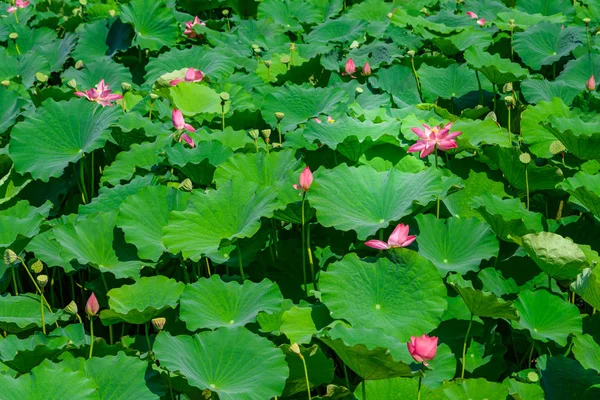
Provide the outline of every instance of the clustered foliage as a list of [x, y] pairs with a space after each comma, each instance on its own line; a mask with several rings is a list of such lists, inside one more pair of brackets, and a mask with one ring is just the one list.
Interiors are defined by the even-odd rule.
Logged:
[[594, 0], [265, 0], [15, 0], [0, 5], [0, 173], [0, 251], [0, 400], [47, 399], [381, 399], [600, 399], [600, 255], [600, 100], [595, 79], [600, 77], [600, 3]]

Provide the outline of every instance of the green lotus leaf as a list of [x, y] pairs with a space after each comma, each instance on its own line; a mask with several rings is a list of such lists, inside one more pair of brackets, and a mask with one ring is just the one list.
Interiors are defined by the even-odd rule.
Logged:
[[579, 117], [569, 118], [550, 116], [547, 123], [543, 124], [554, 136], [564, 144], [568, 151], [574, 154], [578, 158], [586, 160], [600, 159], [600, 129], [597, 128], [597, 122], [593, 121], [587, 122], [582, 121]]
[[159, 142], [146, 142], [141, 144], [132, 144], [129, 150], [118, 153], [114, 162], [105, 168], [100, 179], [100, 184], [108, 184], [115, 186], [125, 181], [129, 181], [134, 176], [135, 172], [141, 169], [148, 171], [155, 165], [159, 163], [162, 159], [159, 155], [160, 148], [157, 146]]
[[97, 213], [110, 212], [117, 212], [124, 201], [129, 197], [144, 187], [156, 185], [158, 180], [151, 173], [143, 176], [137, 176], [129, 182], [125, 184], [116, 186], [112, 188], [106, 187], [101, 187], [98, 191], [98, 195], [89, 203], [85, 205], [80, 205], [78, 210], [80, 216], [85, 216]]
[[47, 203], [38, 208], [31, 206], [27, 200], [20, 200], [11, 207], [0, 210], [0, 247], [7, 248], [12, 245], [19, 236], [30, 238], [38, 234], [41, 224], [48, 215], [52, 206]]
[[[199, 113], [208, 114], [220, 114], [222, 109], [220, 95], [216, 91], [205, 85], [191, 82], [183, 82], [175, 86], [170, 88], [170, 94], [173, 99], [175, 107], [181, 110], [184, 115], [194, 115]], [[229, 111], [226, 106], [225, 112]]]
[[[309, 347], [299, 346], [301, 353], [305, 359], [309, 373], [309, 383], [311, 388], [313, 388], [332, 381], [334, 374], [334, 364], [332, 360], [326, 356], [317, 345]], [[286, 361], [290, 369], [290, 374], [286, 382], [286, 385], [282, 396], [287, 397], [297, 393], [306, 393], [306, 381], [304, 369], [302, 361], [299, 356], [290, 350], [290, 345], [284, 344], [279, 347], [286, 356]]]
[[320, 10], [317, 9], [316, 5], [309, 2], [288, 1], [282, 2], [275, 0], [267, 0], [259, 4], [258, 8], [257, 19], [263, 19], [270, 18], [276, 23], [280, 25], [285, 29], [293, 32], [304, 31], [301, 22], [308, 23], [317, 23], [323, 21]]
[[192, 194], [185, 210], [171, 212], [168, 225], [163, 228], [163, 242], [168, 249], [175, 254], [181, 251], [184, 257], [197, 261], [202, 255], [216, 251], [222, 239], [230, 240], [254, 236], [260, 227], [260, 218], [272, 216], [277, 206], [276, 195], [270, 188], [260, 188], [257, 184], [234, 180], [220, 186], [219, 189], [208, 192], [196, 192]]
[[162, 366], [171, 371], [180, 373], [188, 380], [189, 384], [202, 390], [207, 389], [218, 394], [220, 400], [262, 400], [282, 394], [289, 371], [283, 353], [268, 340], [260, 337], [243, 328], [230, 329], [222, 328], [215, 331], [207, 331], [191, 336], [172, 336], [164, 331], [158, 334], [153, 349]]
[[470, 203], [473, 198], [480, 196], [485, 193], [490, 193], [500, 198], [507, 197], [503, 183], [489, 179], [485, 172], [477, 172], [470, 170], [467, 179], [463, 180], [464, 188], [458, 191], [443, 197], [444, 204], [453, 216], [463, 218], [476, 217], [482, 219], [481, 214], [470, 206]]
[[146, 371], [148, 367], [147, 363], [136, 357], [127, 356], [124, 352], [119, 352], [115, 355], [109, 355], [102, 357], [95, 357], [85, 360], [83, 358], [69, 359], [58, 365], [67, 366], [74, 371], [83, 371], [86, 377], [94, 381], [98, 387], [98, 394], [100, 399], [120, 399], [127, 398], [145, 400], [150, 400], [159, 399], [160, 397], [156, 391], [160, 390], [164, 395], [165, 387], [153, 387], [154, 391], [149, 387], [152, 383], [147, 381]]
[[585, 268], [582, 273], [578, 275], [576, 281], [571, 284], [571, 289], [585, 300], [589, 304], [596, 309], [600, 309], [600, 281], [597, 277], [598, 270], [594, 268], [595, 269]]
[[29, 178], [21, 175], [14, 171], [14, 167], [11, 167], [8, 173], [0, 179], [0, 204], [6, 203], [17, 196], [17, 195], [33, 180]]
[[76, 60], [80, 60], [84, 62], [84, 65], [92, 62], [99, 58], [105, 57], [108, 52], [109, 48], [106, 42], [109, 30], [107, 25], [106, 20], [97, 20], [92, 22], [80, 25], [76, 30], [78, 37], [77, 45], [71, 56]]
[[496, 85], [502, 85], [511, 82], [515, 82], [521, 80], [529, 75], [528, 71], [518, 64], [514, 63], [509, 60], [501, 58], [499, 54], [492, 54], [484, 51], [476, 46], [472, 46], [464, 52], [465, 59], [469, 66], [479, 71], [491, 82]]
[[554, 341], [561, 346], [565, 346], [568, 338], [570, 334], [582, 334], [582, 318], [576, 306], [566, 302], [560, 298], [544, 290], [540, 290], [534, 291], [527, 290], [520, 293], [514, 304], [520, 316], [520, 320], [512, 322], [514, 328], [522, 330], [528, 330], [532, 338], [543, 342]]
[[115, 237], [114, 232], [116, 217], [116, 213], [110, 212], [108, 213], [101, 213], [57, 227], [53, 230], [56, 241], [62, 246], [64, 253], [69, 255], [65, 260], [69, 261], [73, 259], [84, 265], [89, 264], [103, 272], [111, 272], [117, 278], [138, 277], [143, 263], [127, 252]]
[[299, 201], [298, 191], [291, 186], [297, 182], [300, 173], [302, 169], [302, 163], [296, 159], [294, 151], [290, 150], [284, 150], [267, 155], [263, 152], [255, 153], [239, 153], [230, 157], [223, 163], [218, 166], [214, 175], [214, 181], [218, 189], [222, 185], [237, 177], [243, 178], [245, 182], [252, 182], [257, 184], [261, 188], [270, 188], [277, 193], [278, 200], [283, 208], [288, 204]]
[[503, 300], [491, 293], [487, 293], [480, 290], [475, 289], [464, 281], [459, 275], [449, 275], [448, 282], [459, 294], [462, 298], [470, 313], [479, 317], [502, 318], [518, 321], [519, 317], [512, 302]]
[[[149, 186], [141, 189], [135, 194], [128, 197], [121, 205], [116, 224], [123, 230], [127, 241], [135, 245], [138, 249], [138, 256], [142, 259], [157, 261], [166, 249], [162, 242], [162, 228], [167, 225], [170, 211], [183, 211], [191, 194], [176, 189], [163, 186]], [[152, 215], [147, 214], [147, 210], [152, 210]]]
[[283, 298], [277, 285], [266, 279], [258, 283], [245, 280], [242, 286], [236, 282], [223, 282], [218, 275], [214, 275], [207, 279], [202, 279], [195, 283], [186, 286], [181, 297], [180, 316], [190, 330], [207, 329], [214, 329], [222, 327], [231, 328], [242, 327], [251, 322], [255, 322], [259, 312], [274, 313], [279, 311]]
[[593, 336], [587, 334], [573, 337], [573, 353], [582, 366], [587, 369], [593, 369], [600, 372], [600, 360], [597, 356], [600, 352], [600, 345], [594, 340]]
[[597, 398], [600, 393], [598, 386], [600, 383], [600, 377], [597, 372], [591, 369], [585, 369], [578, 361], [560, 355], [551, 357], [544, 355], [537, 359], [537, 363], [541, 371], [541, 386], [544, 391], [546, 400], [559, 400], [569, 398], [576, 399], [580, 398], [585, 399], [592, 399]]
[[543, 65], [550, 65], [568, 55], [577, 47], [584, 44], [585, 40], [585, 28], [578, 26], [561, 27], [561, 25], [547, 22], [541, 22], [523, 32], [516, 32], [514, 35], [514, 49], [519, 55], [525, 64], [535, 70], [540, 70]]
[[424, 64], [418, 69], [418, 74], [425, 100], [432, 103], [439, 98], [448, 99], [460, 98], [469, 93], [478, 90], [477, 80], [475, 72], [464, 65], [452, 64], [445, 68], [436, 68]]
[[3, 389], [2, 400], [21, 400], [25, 399], [38, 400], [59, 400], [67, 398], [74, 400], [100, 400], [97, 384], [93, 380], [86, 377], [83, 371], [73, 371], [63, 364], [53, 364], [50, 360], [46, 360], [33, 369], [30, 374], [26, 374], [22, 375], [16, 379], [4, 374], [0, 374], [0, 385]]
[[[418, 242], [419, 246], [419, 253], [432, 262], [443, 277], [450, 271], [455, 271], [461, 274], [478, 270], [482, 261], [498, 255], [499, 243], [495, 236], [487, 224], [473, 218], [468, 219], [455, 217], [446, 220], [438, 219], [431, 215], [421, 214], [416, 217], [419, 228]], [[460, 237], [459, 241], [455, 240]]]
[[541, 102], [551, 102], [554, 98], [558, 97], [567, 105], [571, 105], [574, 99], [581, 91], [581, 89], [570, 85], [563, 81], [553, 81], [534, 79], [524, 81], [521, 85], [522, 93], [527, 102], [533, 104], [537, 104]]
[[369, 78], [369, 82], [373, 87], [378, 88], [390, 94], [395, 104], [401, 108], [420, 103], [421, 99], [413, 73], [409, 67], [399, 65], [395, 65], [389, 68], [378, 70], [376, 74]]
[[587, 259], [583, 251], [572, 240], [550, 232], [539, 232], [541, 233], [529, 234], [522, 237], [523, 247], [534, 262], [549, 276], [558, 280], [567, 280], [571, 281], [575, 280], [577, 276], [587, 265]]
[[571, 195], [570, 201], [574, 201], [575, 203], [583, 206], [600, 219], [600, 174], [590, 175], [583, 172], [579, 172], [560, 183], [557, 187], [566, 191]]
[[505, 363], [504, 358], [508, 348], [503, 344], [501, 335], [496, 332], [491, 339], [481, 342], [475, 339], [471, 339], [465, 354], [465, 370], [471, 374], [470, 376], [485, 377], [490, 380], [497, 380], [505, 370]]
[[508, 389], [499, 383], [488, 381], [482, 378], [476, 379], [466, 379], [458, 382], [454, 381], [443, 388], [444, 398], [450, 400], [462, 400], [477, 399], [498, 400], [505, 400], [508, 395]]
[[[8, 293], [0, 297], [0, 328], [10, 333], [17, 333], [28, 330], [35, 327], [42, 327], [41, 319], [40, 300], [39, 296], [26, 294], [27, 295], [12, 296]], [[44, 312], [44, 322], [47, 326], [55, 323], [62, 314], [62, 311], [52, 313], [46, 308]]]
[[13, 91], [2, 87], [0, 90], [0, 132], [7, 132], [10, 127], [14, 124], [20, 113], [21, 107], [25, 105], [26, 101]]
[[570, 108], [558, 98], [554, 98], [547, 102], [543, 101], [535, 106], [529, 105], [522, 114], [521, 127], [521, 132], [524, 142], [529, 145], [529, 151], [539, 157], [552, 158], [553, 154], [550, 151], [550, 146], [557, 138], [539, 123], [547, 120], [550, 116], [567, 117], [570, 115]]
[[134, 27], [135, 35], [132, 45], [152, 51], [160, 50], [164, 47], [170, 47], [175, 44], [179, 33], [173, 11], [161, 0], [156, 1], [152, 0], [134, 0], [120, 7], [122, 21], [130, 24]]
[[564, 14], [567, 16], [571, 16], [574, 12], [573, 6], [570, 2], [563, 0], [533, 0], [529, 1], [523, 0], [517, 0], [517, 9], [531, 14], [535, 14], [539, 13], [544, 16], [552, 16], [556, 14]]
[[556, 81], [562, 81], [580, 90], [585, 90], [585, 84], [591, 75], [599, 76], [600, 72], [600, 55], [592, 53], [593, 54], [586, 54], [576, 59], [568, 61], [563, 70], [557, 78]]
[[122, 65], [117, 63], [108, 57], [100, 57], [87, 64], [81, 69], [70, 68], [63, 73], [62, 78], [65, 83], [71, 80], [75, 80], [78, 90], [83, 91], [93, 88], [104, 78], [105, 84], [109, 85], [113, 93], [121, 91], [120, 85], [123, 83], [132, 83], [132, 76], [128, 68]]
[[52, 338], [46, 337], [42, 332], [37, 332], [27, 338], [21, 339], [14, 335], [10, 335], [0, 342], [0, 361], [12, 369], [21, 373], [26, 373], [39, 364], [47, 358], [54, 358], [64, 351], [70, 338], [62, 337], [56, 337]]
[[311, 343], [313, 335], [318, 331], [312, 318], [313, 309], [309, 307], [303, 307], [293, 306], [288, 310], [284, 311], [281, 317], [280, 331], [288, 337], [291, 343], [306, 344]]
[[260, 326], [259, 332], [263, 332], [270, 333], [274, 335], [281, 335], [280, 329], [282, 321], [283, 313], [288, 310], [293, 306], [292, 300], [284, 298], [279, 310], [273, 313], [260, 312], [257, 317], [257, 321]]
[[319, 25], [310, 31], [310, 33], [305, 36], [305, 41], [308, 43], [331, 43], [336, 42], [340, 43], [351, 42], [359, 39], [363, 37], [367, 29], [368, 23], [365, 21], [346, 18], [341, 18], [337, 19], [330, 19]]
[[343, 324], [339, 324], [319, 337], [319, 339], [332, 349], [347, 367], [351, 369], [362, 378], [366, 380], [378, 380], [399, 377], [413, 376], [413, 372], [408, 364], [400, 360], [390, 352], [390, 346], [399, 346], [397, 339], [384, 335], [382, 331], [378, 329], [356, 328], [347, 328]]
[[511, 378], [512, 379], [507, 378], [501, 383], [509, 389], [509, 394], [516, 400], [544, 400], [544, 392], [542, 388], [537, 384], [524, 383]]
[[[399, 378], [393, 378], [377, 380], [369, 380], [365, 382], [365, 389], [366, 399], [363, 398], [362, 389], [360, 385], [355, 389], [354, 396], [360, 400], [372, 399], [403, 400], [416, 396], [418, 389], [418, 379], [397, 377]], [[437, 390], [433, 392], [428, 386], [424, 385], [421, 388], [421, 394], [422, 398], [435, 400], [440, 398]]]
[[[101, 318], [105, 324], [111, 324], [122, 321], [133, 324], [143, 324], [160, 315], [165, 309], [177, 307], [181, 293], [183, 292], [185, 285], [172, 279], [162, 276], [153, 276], [151, 277], [142, 277], [135, 283], [131, 285], [124, 285], [110, 290], [107, 294], [108, 298], [109, 310], [103, 310], [100, 315]], [[105, 314], [105, 311], [112, 311]]]
[[397, 8], [393, 14], [391, 20], [393, 24], [403, 27], [411, 27], [416, 28], [416, 32], [422, 34], [426, 34], [431, 31], [443, 34], [448, 34], [456, 31], [460, 31], [464, 28], [456, 27], [452, 27], [445, 24], [446, 21], [441, 21], [441, 23], [431, 21], [427, 18], [421, 16], [417, 9], [412, 12], [399, 8]]
[[469, 148], [477, 150], [481, 148], [483, 144], [493, 145], [497, 145], [501, 147], [510, 147], [507, 137], [508, 137], [508, 133], [506, 129], [499, 127], [493, 120], [474, 120], [460, 119], [454, 123], [452, 131], [459, 131], [464, 133], [457, 138], [458, 147], [462, 149], [469, 149]]
[[[102, 107], [82, 99], [72, 99], [71, 101], [59, 103], [49, 100], [33, 112], [27, 114], [26, 119], [15, 126], [12, 131], [9, 151], [17, 172], [23, 174], [29, 172], [34, 179], [40, 179], [46, 183], [50, 177], [59, 177], [68, 164], [78, 161], [84, 154], [104, 146], [109, 137], [108, 127], [117, 119], [118, 111], [116, 107]], [[44, 126], [43, 131], [38, 128]]]
[[205, 141], [203, 136], [199, 138], [191, 134], [194, 140], [198, 139], [198, 146], [192, 149], [186, 147], [182, 144], [178, 143], [171, 146], [167, 146], [165, 153], [170, 164], [176, 167], [195, 184], [200, 185], [208, 185], [213, 179], [215, 168], [226, 161], [231, 159], [233, 152], [232, 150], [212, 135], [209, 137], [216, 140]]
[[285, 116], [281, 123], [282, 133], [295, 129], [298, 124], [303, 123], [311, 118], [323, 115], [332, 115], [334, 119], [345, 111], [348, 100], [348, 96], [346, 92], [339, 88], [316, 88], [292, 85], [286, 85], [271, 92], [265, 96], [261, 111], [261, 113], [265, 121], [272, 126], [276, 126], [277, 122], [274, 112], [283, 112]]
[[320, 288], [323, 303], [329, 308], [332, 317], [346, 320], [357, 327], [381, 328], [389, 335], [396, 337], [401, 341], [408, 341], [411, 336], [429, 332], [437, 326], [443, 313], [447, 306], [446, 297], [446, 289], [436, 269], [428, 260], [409, 250], [398, 252], [398, 263], [393, 263], [385, 258], [380, 258], [374, 263], [363, 262], [353, 253], [348, 254], [341, 260], [330, 265], [326, 271], [320, 274]]
[[378, 229], [385, 228], [393, 221], [397, 221], [411, 213], [414, 202], [425, 204], [435, 199], [442, 189], [440, 175], [432, 169], [414, 174], [400, 172], [394, 168], [384, 172], [378, 172], [369, 166], [349, 167], [344, 163], [330, 170], [318, 170], [308, 196], [311, 204], [317, 211], [317, 219], [322, 225], [344, 231], [353, 230], [357, 232], [359, 240], [363, 240], [376, 233]]
[[543, 232], [542, 218], [542, 214], [531, 212], [526, 210], [518, 199], [503, 199], [491, 193], [484, 193], [484, 194], [472, 200], [472, 205], [490, 225], [495, 233], [503, 240], [507, 240], [511, 237], [517, 236], [519, 237], [528, 233]]

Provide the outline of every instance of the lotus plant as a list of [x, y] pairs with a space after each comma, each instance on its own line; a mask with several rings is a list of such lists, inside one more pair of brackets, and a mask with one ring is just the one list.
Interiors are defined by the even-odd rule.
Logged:
[[197, 17], [199, 16], [195, 16], [194, 20], [185, 23], [186, 28], [184, 31], [184, 35], [188, 36], [190, 39], [194, 39], [200, 36], [201, 38], [201, 35], [199, 35], [195, 32], [193, 28], [195, 25], [206, 26], [206, 23], [202, 21]]
[[364, 76], [370, 76], [372, 72], [371, 69], [369, 62], [367, 61], [362, 68], [362, 70], [361, 74]]
[[180, 78], [174, 79], [170, 81], [170, 86], [175, 86], [181, 82], [185, 81], [186, 82], [201, 82], [204, 76], [201, 70], [197, 70], [193, 68], [188, 68], [184, 77], [185, 78]]
[[466, 12], [466, 13], [469, 17], [473, 19], [477, 19], [477, 24], [483, 27], [485, 25], [486, 21], [484, 18], [479, 19], [476, 13], [475, 13], [471, 11]]
[[405, 247], [411, 244], [417, 237], [413, 235], [408, 235], [409, 231], [409, 226], [401, 223], [396, 226], [396, 227], [392, 233], [389, 237], [387, 242], [380, 240], [370, 240], [365, 243], [366, 246], [376, 249], [381, 250], [388, 250], [394, 248], [398, 248]]
[[[411, 336], [410, 342], [407, 343], [408, 350], [413, 359], [427, 367], [430, 365], [426, 362], [433, 359], [436, 355], [438, 342], [438, 337], [430, 337], [424, 334], [421, 337]], [[419, 400], [422, 380], [422, 376], [419, 376], [417, 399]]]
[[300, 191], [299, 195], [302, 195], [301, 210], [302, 236], [302, 255], [303, 275], [303, 279], [305, 291], [305, 295], [308, 296], [307, 282], [306, 277], [306, 254], [308, 254], [313, 280], [313, 287], [316, 291], [316, 285], [314, 279], [315, 276], [314, 271], [314, 265], [312, 259], [312, 254], [310, 248], [310, 224], [308, 224], [308, 233], [305, 227], [305, 205], [306, 195], [313, 181], [313, 175], [308, 165], [300, 174], [298, 184], [294, 184], [293, 188]]
[[593, 74], [592, 74], [586, 83], [586, 88], [590, 91], [594, 91], [596, 87], [596, 84], [595, 79]]
[[102, 105], [102, 107], [108, 106], [112, 106], [114, 101], [118, 100], [123, 98], [123, 96], [118, 94], [112, 94], [109, 84], [105, 84], [104, 78], [95, 86], [97, 87], [84, 91], [86, 92], [78, 92], [73, 93], [77, 96], [87, 98], [89, 101], [96, 102]]
[[15, 13], [19, 7], [20, 8], [23, 9], [30, 5], [30, 1], [28, 0], [22, 1], [24, 0], [16, 0], [15, 3], [15, 5], [13, 6], [8, 7], [7, 12], [11, 13]]
[[186, 133], [181, 131], [186, 130], [189, 132], [194, 132], [196, 131], [191, 125], [186, 123], [180, 110], [176, 109], [173, 109], [172, 114], [172, 120], [173, 126], [177, 129], [179, 133], [179, 137], [178, 141], [181, 142], [183, 139], [190, 147], [195, 148], [195, 144], [192, 138]]
[[356, 66], [352, 58], [351, 58], [346, 62], [344, 70], [346, 70], [345, 71], [343, 75], [348, 75], [352, 78], [356, 77], [353, 75], [356, 71]]
[[408, 153], [420, 151], [420, 157], [423, 158], [436, 151], [436, 168], [437, 166], [437, 150], [447, 151], [447, 150], [458, 147], [456, 142], [454, 139], [463, 132], [450, 132], [453, 123], [451, 122], [440, 128], [438, 125], [432, 128], [424, 123], [423, 126], [424, 130], [417, 127], [411, 128], [411, 129], [419, 138], [416, 144], [412, 145], [408, 150]]
[[94, 340], [93, 321], [93, 317], [97, 315], [100, 307], [96, 297], [93, 292], [88, 299], [86, 303], [85, 310], [90, 320], [90, 349], [88, 358], [92, 358]]

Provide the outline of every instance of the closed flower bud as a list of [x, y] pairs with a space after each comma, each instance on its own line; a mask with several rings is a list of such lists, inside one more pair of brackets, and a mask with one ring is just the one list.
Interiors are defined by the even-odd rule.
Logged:
[[18, 257], [16, 253], [12, 250], [10, 249], [6, 249], [4, 253], [4, 261], [5, 265], [12, 265], [18, 261]]
[[283, 112], [275, 112], [275, 116], [278, 122], [281, 122], [285, 115]]
[[31, 270], [37, 274], [41, 273], [43, 269], [43, 264], [41, 260], [38, 260], [32, 264], [30, 268], [31, 268]]
[[596, 87], [596, 84], [595, 79], [593, 73], [586, 83], [586, 88], [590, 91], [594, 91]]
[[407, 344], [408, 350], [413, 359], [418, 362], [422, 362], [425, 366], [429, 366], [428, 365], [427, 361], [432, 360], [435, 356], [437, 351], [438, 337], [431, 337], [424, 335], [420, 337], [411, 336], [410, 342]]
[[38, 284], [42, 289], [45, 288], [48, 282], [48, 276], [43, 274], [42, 275], [38, 275], [36, 278]]
[[353, 75], [356, 71], [356, 67], [354, 62], [352, 58], [349, 58], [345, 65], [345, 73], [348, 75]]
[[99, 311], [100, 306], [98, 302], [94, 293], [92, 293], [86, 303], [85, 310], [88, 316], [96, 316]]
[[166, 318], [162, 317], [158, 317], [160, 318], [155, 318], [151, 320], [152, 323], [155, 329], [155, 330], [159, 331], [163, 330], [164, 326], [166, 323]]
[[253, 129], [248, 132], [248, 133], [252, 139], [257, 140], [259, 136], [259, 130], [257, 129]]
[[507, 83], [503, 86], [503, 92], [505, 93], [512, 92], [513, 90], [513, 86], [511, 82]]
[[84, 66], [84, 64], [82, 60], [78, 60], [75, 64], [75, 68], [78, 70], [82, 69]]
[[297, 343], [293, 343], [290, 347], [290, 351], [294, 352], [296, 354], [301, 354], [301, 351], [298, 344]]
[[78, 309], [77, 304], [73, 301], [72, 301], [63, 309], [67, 314], [74, 315], [78, 313]]
[[362, 69], [362, 75], [365, 76], [370, 76], [372, 72], [371, 69], [370, 65], [367, 60], [364, 65]]

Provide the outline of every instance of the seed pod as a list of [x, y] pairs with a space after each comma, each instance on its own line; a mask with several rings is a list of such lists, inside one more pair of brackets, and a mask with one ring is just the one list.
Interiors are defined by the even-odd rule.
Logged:
[[150, 93], [150, 98], [153, 100], [155, 100], [159, 98], [159, 96], [158, 95], [154, 93]]
[[68, 86], [74, 89], [77, 89], [77, 83], [75, 79], [72, 79], [67, 82], [67, 84]]
[[228, 9], [224, 9], [222, 12], [222, 13], [226, 18], [229, 14], [229, 10]]
[[291, 351], [297, 354], [301, 354], [301, 352], [298, 344], [297, 343], [293, 343], [290, 347], [290, 351]]
[[18, 257], [16, 253], [12, 250], [10, 249], [6, 249], [4, 253], [4, 261], [5, 265], [12, 265], [18, 261]]
[[269, 60], [265, 60], [264, 62], [266, 67], [269, 68], [271, 67], [272, 62]]
[[166, 318], [162, 317], [158, 317], [151, 320], [152, 323], [155, 329], [155, 330], [159, 331], [163, 330], [164, 326], [166, 323]]
[[12, 32], [10, 33], [9, 34], [9, 38], [12, 40], [16, 40], [19, 36], [17, 32]]
[[31, 270], [37, 274], [41, 273], [43, 269], [43, 264], [41, 260], [37, 260], [30, 266]]
[[73, 301], [72, 301], [63, 309], [67, 314], [74, 315], [78, 313], [78, 308], [77, 304]]
[[185, 178], [178, 186], [178, 189], [183, 191], [187, 191], [191, 192], [193, 188], [193, 185], [190, 179], [189, 178]]
[[10, 85], [10, 81], [8, 80], [4, 80], [1, 82], [0, 83], [1, 84], [6, 87], [8, 87]]
[[48, 283], [48, 276], [43, 274], [42, 275], [38, 275], [36, 278], [38, 284], [42, 289], [45, 288]]
[[285, 115], [283, 112], [275, 112], [275, 115], [278, 122], [281, 122]]
[[410, 57], [414, 57], [416, 53], [415, 52], [414, 50], [411, 50], [407, 51], [407, 53]]
[[286, 55], [284, 55], [280, 57], [280, 61], [284, 64], [286, 65], [290, 63], [291, 59], [290, 60], [290, 56]]
[[529, 164], [531, 161], [531, 157], [529, 153], [523, 153], [519, 155], [519, 160], [524, 164]]
[[78, 60], [75, 64], [75, 69], [79, 70], [83, 68], [84, 66], [84, 64], [82, 60]]
[[590, 21], [591, 22], [590, 18], [584, 18], [583, 21], [586, 25], [589, 25]]
[[225, 92], [221, 92], [220, 95], [221, 100], [224, 102], [230, 100], [230, 97], [229, 93]]
[[506, 96], [504, 99], [507, 105], [507, 106], [511, 108], [515, 106], [516, 104], [514, 97], [510, 96]]
[[42, 83], [43, 83], [47, 82], [49, 77], [45, 74], [41, 72], [36, 72], [35, 74], [36, 80]]
[[562, 142], [558, 140], [555, 141], [550, 144], [550, 145], [549, 149], [551, 153], [555, 155], [563, 152], [567, 149], [566, 148]]
[[253, 129], [248, 132], [248, 133], [252, 139], [257, 140], [259, 136], [259, 130], [257, 129]]
[[123, 92], [127, 92], [131, 90], [132, 89], [132, 85], [131, 84], [126, 82], [122, 82], [121, 85], [121, 89], [122, 87]]
[[266, 139], [269, 139], [271, 134], [271, 129], [264, 129], [266, 130], [262, 130], [261, 132]]

